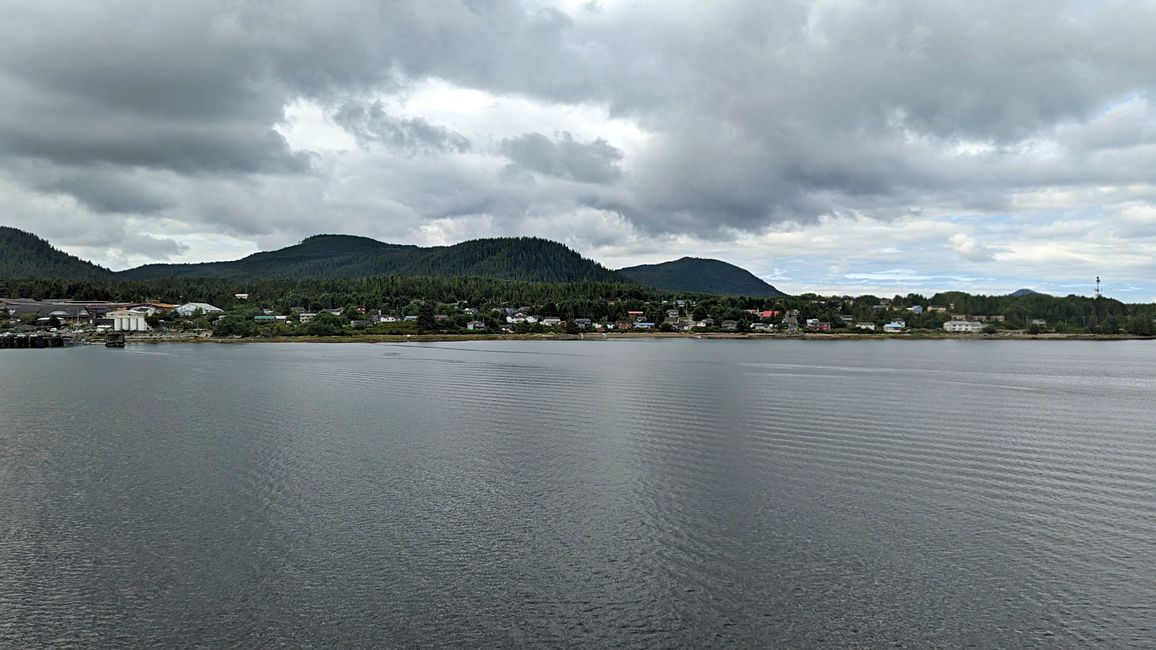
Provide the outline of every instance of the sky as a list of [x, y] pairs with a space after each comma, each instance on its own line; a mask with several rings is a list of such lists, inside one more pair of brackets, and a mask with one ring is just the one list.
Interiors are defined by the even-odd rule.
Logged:
[[1134, 303], [1156, 298], [1156, 0], [957, 2], [862, 0], [653, 0], [534, 1], [502, 0], [83, 0], [11, 0], [0, 26], [0, 223], [30, 231], [71, 253], [117, 270], [145, 263], [223, 260], [290, 245], [316, 233], [347, 233], [395, 243], [438, 245], [491, 236], [539, 236], [559, 241], [612, 268], [699, 255], [736, 263], [788, 293], [891, 295], [956, 290], [997, 295], [1025, 287], [1059, 295], [1091, 293], [1100, 275], [1106, 295]]

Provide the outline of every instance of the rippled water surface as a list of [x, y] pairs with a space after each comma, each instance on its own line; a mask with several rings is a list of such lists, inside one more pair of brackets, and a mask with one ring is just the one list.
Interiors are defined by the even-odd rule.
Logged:
[[652, 647], [931, 646], [1152, 647], [1156, 640], [1156, 347], [1149, 342], [773, 342], [666, 340], [575, 342], [468, 342], [415, 345], [179, 345], [0, 352], [0, 646], [281, 646]]

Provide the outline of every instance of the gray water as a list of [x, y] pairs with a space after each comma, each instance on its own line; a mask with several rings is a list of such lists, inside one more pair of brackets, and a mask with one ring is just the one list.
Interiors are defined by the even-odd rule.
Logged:
[[943, 646], [1150, 647], [1156, 644], [1156, 377], [1156, 344], [1145, 342], [860, 342], [646, 340], [582, 342], [474, 342], [385, 345], [169, 345], [0, 352], [0, 646], [687, 647]]

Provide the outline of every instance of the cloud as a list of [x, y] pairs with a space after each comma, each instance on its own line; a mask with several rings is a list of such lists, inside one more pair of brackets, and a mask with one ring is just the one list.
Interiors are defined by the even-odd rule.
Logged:
[[344, 104], [334, 113], [333, 120], [352, 134], [362, 146], [381, 145], [392, 147], [411, 154], [423, 151], [467, 152], [471, 146], [469, 139], [446, 128], [432, 124], [422, 118], [402, 118], [389, 115], [380, 101], [362, 103], [350, 101]]
[[966, 260], [974, 262], [985, 262], [993, 260], [992, 254], [973, 236], [963, 233], [956, 233], [948, 239], [954, 251]]
[[514, 172], [525, 170], [560, 178], [589, 183], [611, 183], [622, 175], [617, 163], [623, 158], [623, 153], [601, 138], [585, 143], [577, 141], [570, 132], [563, 132], [557, 139], [551, 139], [539, 133], [534, 132], [503, 140], [500, 149], [503, 154], [512, 161]]

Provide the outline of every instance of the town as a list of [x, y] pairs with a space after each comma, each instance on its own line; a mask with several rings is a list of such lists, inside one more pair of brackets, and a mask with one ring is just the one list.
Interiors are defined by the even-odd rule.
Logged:
[[[310, 337], [559, 335], [612, 334], [759, 336], [899, 336], [903, 337], [1107, 335], [1152, 336], [1153, 330], [1151, 314], [1116, 315], [1115, 301], [1033, 296], [1031, 302], [1049, 306], [1032, 311], [1016, 305], [1011, 314], [974, 311], [980, 302], [965, 294], [953, 295], [973, 310], [958, 309], [955, 302], [923, 305], [925, 298], [914, 294], [896, 298], [803, 296], [760, 299], [714, 296], [565, 302], [530, 305], [412, 300], [400, 308], [388, 309], [357, 304], [320, 308], [258, 300], [247, 293], [236, 293], [222, 307], [202, 301], [179, 304], [156, 301], [122, 302], [56, 299], [0, 298], [0, 330], [5, 338], [48, 336], [98, 340], [110, 333], [122, 333], [132, 340], [218, 338], [288, 339]], [[1077, 310], [1057, 310], [1056, 303], [1078, 301]]]

